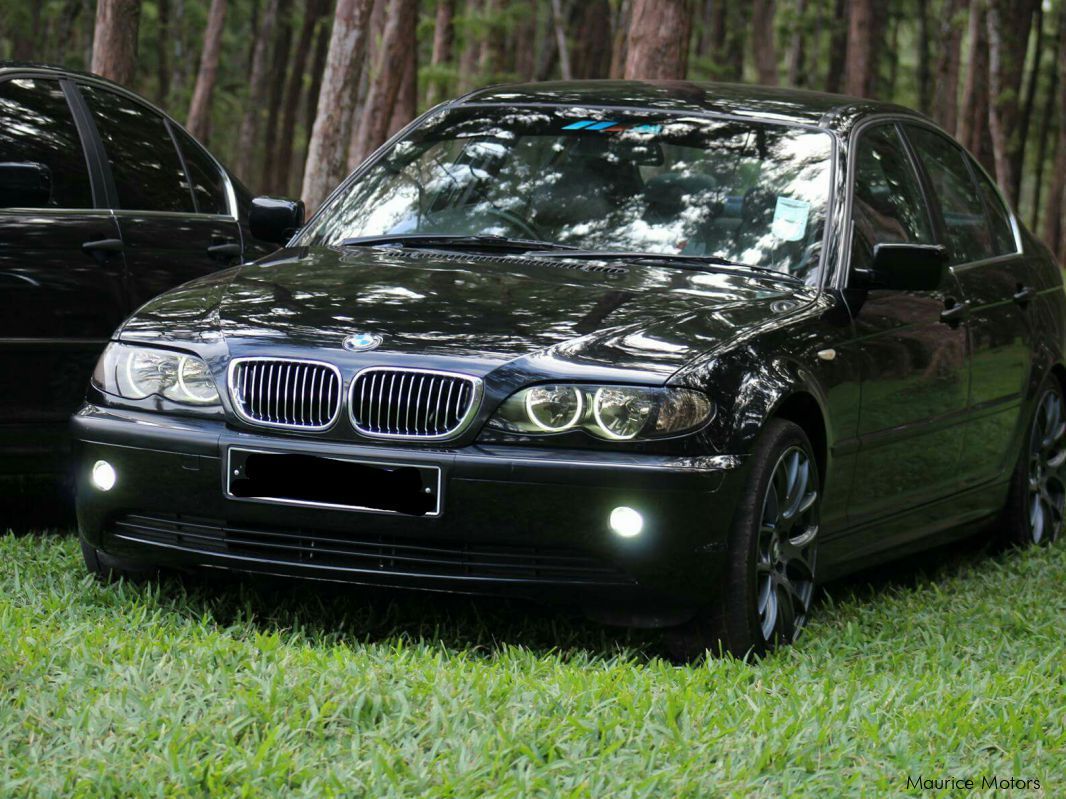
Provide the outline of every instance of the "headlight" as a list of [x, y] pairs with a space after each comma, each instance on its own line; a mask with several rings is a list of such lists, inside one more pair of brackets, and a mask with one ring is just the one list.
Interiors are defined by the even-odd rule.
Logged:
[[99, 360], [93, 375], [93, 382], [101, 391], [129, 399], [140, 400], [155, 394], [177, 403], [200, 406], [219, 404], [219, 395], [206, 363], [197, 356], [158, 349], [111, 343]]
[[698, 391], [681, 388], [665, 388], [605, 385], [551, 384], [526, 388], [514, 394], [505, 401], [488, 423], [491, 428], [512, 433], [533, 434], [560, 433], [577, 429], [582, 429], [603, 439], [619, 441], [642, 440], [674, 436], [697, 429], [707, 423], [713, 416], [714, 406], [710, 399]]

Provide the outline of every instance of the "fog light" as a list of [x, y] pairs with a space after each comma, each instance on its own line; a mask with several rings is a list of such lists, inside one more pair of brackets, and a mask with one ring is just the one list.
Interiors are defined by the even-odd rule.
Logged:
[[105, 460], [99, 460], [92, 466], [91, 477], [93, 485], [101, 491], [110, 491], [116, 483], [117, 479], [117, 475], [113, 466]]
[[622, 537], [629, 538], [639, 535], [642, 531], [644, 523], [642, 515], [634, 509], [626, 506], [619, 506], [612, 510], [609, 520], [609, 524], [613, 532]]

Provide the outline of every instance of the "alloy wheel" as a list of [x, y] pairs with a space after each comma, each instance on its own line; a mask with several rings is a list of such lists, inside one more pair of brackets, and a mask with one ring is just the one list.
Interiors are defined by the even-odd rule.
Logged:
[[1035, 544], [1046, 544], [1056, 539], [1062, 529], [1066, 502], [1066, 481], [1063, 474], [1063, 466], [1066, 461], [1066, 451], [1063, 447], [1063, 437], [1066, 432], [1066, 417], [1064, 413], [1062, 396], [1056, 391], [1048, 389], [1041, 398], [1030, 430], [1028, 462], [1028, 525], [1031, 542]]
[[791, 642], [797, 637], [805, 622], [813, 594], [818, 526], [818, 474], [816, 466], [806, 450], [792, 445], [778, 458], [764, 498], [756, 554], [756, 592], [757, 610], [762, 637], [766, 643]]

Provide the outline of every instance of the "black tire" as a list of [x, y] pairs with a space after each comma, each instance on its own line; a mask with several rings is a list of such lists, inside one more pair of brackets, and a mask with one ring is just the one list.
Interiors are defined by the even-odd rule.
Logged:
[[130, 582], [145, 582], [157, 574], [157, 570], [142, 564], [118, 558], [96, 549], [79, 536], [80, 543], [84, 561], [89, 572], [102, 582], [108, 583], [123, 580]]
[[[666, 646], [671, 657], [680, 662], [691, 662], [706, 653], [759, 657], [797, 638], [806, 621], [814, 591], [820, 503], [818, 464], [808, 437], [796, 423], [774, 418], [767, 423], [752, 453], [748, 481], [734, 516], [728, 551], [728, 574], [715, 601], [686, 624], [666, 632]], [[795, 463], [795, 483], [787, 483]], [[780, 493], [785, 493], [786, 503], [779, 500]]]
[[1008, 546], [1021, 547], [1051, 544], [1062, 532], [1066, 502], [1066, 450], [1064, 438], [1066, 431], [1066, 404], [1061, 386], [1055, 376], [1049, 376], [1041, 386], [1012, 478], [1007, 502], [999, 525], [1001, 541]]

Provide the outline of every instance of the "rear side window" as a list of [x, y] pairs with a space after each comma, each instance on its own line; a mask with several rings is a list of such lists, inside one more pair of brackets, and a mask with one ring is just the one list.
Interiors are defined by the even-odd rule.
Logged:
[[933, 243], [932, 228], [917, 174], [895, 125], [881, 125], [865, 132], [860, 137], [856, 153], [855, 185], [853, 195], [853, 224], [852, 261], [855, 268], [866, 268], [872, 259], [874, 245], [882, 243]]
[[51, 173], [52, 197], [44, 207], [78, 209], [94, 208], [89, 175], [81, 140], [68, 104], [58, 81], [46, 79], [13, 78], [0, 83], [0, 162], [28, 162], [43, 164]]
[[81, 88], [105, 146], [118, 193], [118, 208], [143, 211], [193, 212], [195, 207], [180, 157], [163, 117], [145, 106], [110, 91], [82, 84]]
[[179, 145], [190, 180], [191, 186], [198, 212], [208, 214], [229, 215], [229, 211], [225, 181], [218, 166], [190, 136], [176, 126], [171, 125], [171, 129]]
[[930, 180], [942, 212], [951, 264], [975, 262], [1010, 252], [1013, 247], [1003, 250], [1002, 227], [997, 235], [986, 213], [985, 202], [966, 153], [949, 139], [927, 128], [908, 125], [907, 133]]
[[976, 178], [983, 197], [988, 215], [996, 255], [1012, 254], [1017, 252], [1018, 248], [1009, 214], [995, 186], [983, 171], [974, 162], [968, 155], [967, 159]]

